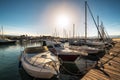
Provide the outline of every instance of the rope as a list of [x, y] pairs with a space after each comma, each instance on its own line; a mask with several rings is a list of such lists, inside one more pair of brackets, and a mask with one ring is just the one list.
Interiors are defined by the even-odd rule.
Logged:
[[63, 66], [62, 67], [63, 69], [70, 74], [75, 76], [79, 76], [83, 74], [80, 74], [74, 73], [70, 71]]
[[[70, 71], [63, 66], [61, 66], [65, 71], [72, 75], [79, 76], [83, 74], [77, 74]], [[63, 63], [63, 60], [59, 58], [60, 62], [61, 62], [60, 65], [64, 64]]]

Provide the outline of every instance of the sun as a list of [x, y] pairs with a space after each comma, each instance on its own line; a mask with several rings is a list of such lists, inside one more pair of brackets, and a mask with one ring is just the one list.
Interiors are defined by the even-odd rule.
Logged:
[[69, 17], [67, 15], [63, 14], [57, 16], [57, 20], [56, 20], [58, 25], [62, 27], [64, 27], [68, 26], [68, 25], [70, 21], [69, 22]]

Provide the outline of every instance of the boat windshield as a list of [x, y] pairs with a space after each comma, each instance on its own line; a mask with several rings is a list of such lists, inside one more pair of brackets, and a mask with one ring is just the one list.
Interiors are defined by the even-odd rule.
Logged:
[[42, 53], [46, 51], [43, 47], [30, 47], [25, 49], [25, 53], [30, 54]]
[[49, 48], [53, 48], [53, 46], [51, 45], [46, 46]]

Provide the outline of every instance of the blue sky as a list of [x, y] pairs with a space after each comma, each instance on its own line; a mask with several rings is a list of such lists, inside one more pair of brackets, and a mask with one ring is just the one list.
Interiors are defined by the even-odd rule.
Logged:
[[[0, 26], [3, 26], [4, 28], [4, 32], [5, 34], [20, 35], [24, 34], [33, 35], [53, 35], [55, 32], [55, 28], [58, 35], [61, 36], [65, 35], [65, 30], [67, 35], [68, 33], [71, 37], [72, 35], [72, 27], [74, 23], [75, 25], [75, 31], [76, 36], [84, 36], [84, 22], [85, 24], [84, 17], [84, 1], [86, 0], [0, 0]], [[98, 14], [100, 18], [100, 22], [102, 21], [107, 32], [111, 35], [120, 35], [120, 4], [119, 6], [120, 1], [118, 0], [87, 0], [90, 7], [92, 11], [95, 18]], [[97, 35], [97, 31], [91, 17], [89, 13], [88, 14], [88, 36], [93, 36]], [[66, 26], [62, 27], [61, 27], [62, 25], [57, 24], [56, 19], [61, 14], [68, 16], [69, 22]], [[63, 30], [64, 28], [64, 32]]]

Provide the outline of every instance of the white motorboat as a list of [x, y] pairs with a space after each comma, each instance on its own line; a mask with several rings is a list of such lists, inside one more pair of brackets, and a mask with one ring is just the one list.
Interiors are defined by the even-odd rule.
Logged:
[[60, 64], [58, 59], [57, 56], [56, 56], [46, 49], [47, 48], [41, 47], [28, 47], [30, 48], [25, 48], [25, 49], [21, 55], [21, 59], [19, 60], [21, 60], [21, 64], [26, 72], [31, 76], [37, 78], [42, 78], [49, 79], [58, 74], [59, 72], [59, 70]]
[[[70, 48], [65, 46], [59, 42], [48, 41], [44, 41], [44, 45], [48, 45], [47, 46], [51, 52], [57, 55], [58, 55], [58, 57], [62, 59], [64, 61], [74, 61], [81, 55], [89, 55], [84, 51], [80, 51], [69, 49]], [[67, 44], [67, 46], [68, 46], [68, 45]], [[65, 49], [65, 47], [66, 47], [66, 48]]]

